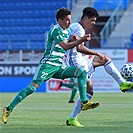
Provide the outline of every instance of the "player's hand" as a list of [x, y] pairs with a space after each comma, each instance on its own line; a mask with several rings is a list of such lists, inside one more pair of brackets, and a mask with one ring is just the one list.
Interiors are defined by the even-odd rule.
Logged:
[[80, 38], [78, 35], [74, 34], [71, 38], [71, 42], [81, 39]]
[[91, 39], [91, 34], [87, 34], [82, 38], [86, 39], [83, 41], [90, 41]]

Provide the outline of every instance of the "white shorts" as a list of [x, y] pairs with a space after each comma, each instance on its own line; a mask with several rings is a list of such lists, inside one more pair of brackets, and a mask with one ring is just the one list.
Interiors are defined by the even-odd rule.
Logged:
[[[87, 73], [86, 81], [88, 82], [90, 80], [92, 76], [92, 74], [95, 70], [94, 66], [93, 65], [93, 60], [95, 56], [96, 55], [87, 55], [83, 56], [82, 64], [79, 64], [78, 67], [85, 69]], [[75, 84], [77, 81], [77, 79], [75, 79]]]
[[[81, 56], [81, 58], [77, 60], [79, 60], [78, 64], [76, 61], [75, 65], [72, 66], [78, 66], [76, 67], [83, 68], [85, 71], [86, 69], [87, 75], [87, 83], [89, 81], [92, 76], [92, 74], [95, 70], [93, 64], [93, 60], [95, 56], [96, 55], [84, 55], [86, 56]], [[63, 60], [63, 65], [67, 65], [70, 66], [69, 63], [66, 62], [66, 60]]]
[[90, 73], [92, 73], [96, 70], [95, 69], [93, 65], [93, 60], [95, 56], [96, 55], [85, 55], [84, 58], [86, 60], [88, 68]]

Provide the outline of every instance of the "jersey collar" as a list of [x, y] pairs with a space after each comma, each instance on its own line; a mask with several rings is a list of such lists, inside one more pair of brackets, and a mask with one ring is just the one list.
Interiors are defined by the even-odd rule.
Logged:
[[85, 29], [81, 23], [79, 22], [78, 22], [83, 28], [84, 29]]

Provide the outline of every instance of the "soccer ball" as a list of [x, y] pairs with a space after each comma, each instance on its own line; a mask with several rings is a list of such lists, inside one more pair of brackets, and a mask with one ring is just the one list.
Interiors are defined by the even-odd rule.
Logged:
[[126, 64], [123, 66], [122, 67], [120, 70], [120, 74], [123, 75], [121, 76], [127, 80], [131, 80], [133, 77], [133, 65], [131, 64]]

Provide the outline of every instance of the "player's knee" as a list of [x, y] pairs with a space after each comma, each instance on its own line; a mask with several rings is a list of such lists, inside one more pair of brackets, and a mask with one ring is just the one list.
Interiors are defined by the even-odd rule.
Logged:
[[81, 68], [79, 69], [78, 70], [78, 71], [76, 75], [76, 78], [82, 78], [86, 77], [87, 74], [85, 70]]
[[109, 62], [107, 61], [111, 60], [109, 56], [105, 55], [104, 54], [105, 58], [105, 62]]
[[29, 84], [33, 86], [37, 89], [39, 88], [39, 85], [32, 82]]
[[110, 63], [110, 59], [111, 60], [109, 56], [105, 55], [104, 56], [104, 60], [101, 61], [102, 66], [103, 65], [106, 65], [109, 61]]

